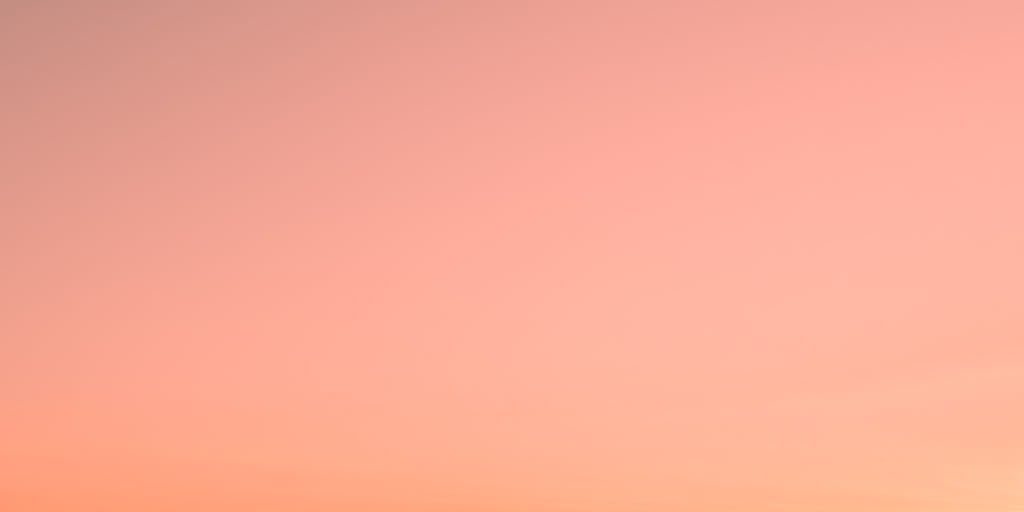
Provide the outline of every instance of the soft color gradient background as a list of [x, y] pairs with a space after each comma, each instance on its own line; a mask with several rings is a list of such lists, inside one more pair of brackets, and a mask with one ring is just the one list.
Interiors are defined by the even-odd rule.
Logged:
[[0, 168], [0, 508], [8, 512], [273, 511], [441, 512], [910, 511], [1024, 511], [1024, 6], [1018, 2], [498, 1], [9, 1], [0, 2]]

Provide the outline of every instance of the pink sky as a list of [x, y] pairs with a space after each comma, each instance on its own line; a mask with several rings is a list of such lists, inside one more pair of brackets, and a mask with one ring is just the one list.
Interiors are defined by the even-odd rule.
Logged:
[[540, 2], [253, 2], [12, 2], [0, 9], [0, 136], [0, 506], [8, 512], [176, 511], [543, 512], [1008, 511], [1024, 508], [1024, 70], [1024, 7], [1010, 2]]

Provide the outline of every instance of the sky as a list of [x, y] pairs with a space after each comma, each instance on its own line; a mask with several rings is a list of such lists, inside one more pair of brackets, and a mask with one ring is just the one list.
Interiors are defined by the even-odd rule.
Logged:
[[1012, 2], [498, 1], [8, 1], [0, 3], [0, 509], [12, 512], [242, 511], [477, 512], [1006, 512], [1024, 509], [1024, 300], [1024, 66], [1024, 7]]

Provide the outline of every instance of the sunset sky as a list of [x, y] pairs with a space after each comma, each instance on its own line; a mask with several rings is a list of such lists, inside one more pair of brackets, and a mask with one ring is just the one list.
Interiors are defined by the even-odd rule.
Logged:
[[0, 0], [0, 511], [9, 512], [1011, 512], [1024, 510], [1024, 3], [988, 1], [541, 1]]

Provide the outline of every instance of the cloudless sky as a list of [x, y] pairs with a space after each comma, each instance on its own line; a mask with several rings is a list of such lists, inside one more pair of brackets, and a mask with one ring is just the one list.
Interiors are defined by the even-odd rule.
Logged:
[[555, 512], [1008, 511], [1024, 508], [1024, 69], [1024, 5], [981, 1], [882, 2], [202, 1], [94, 2], [54, 1], [0, 3], [0, 508], [12, 512], [164, 511]]

